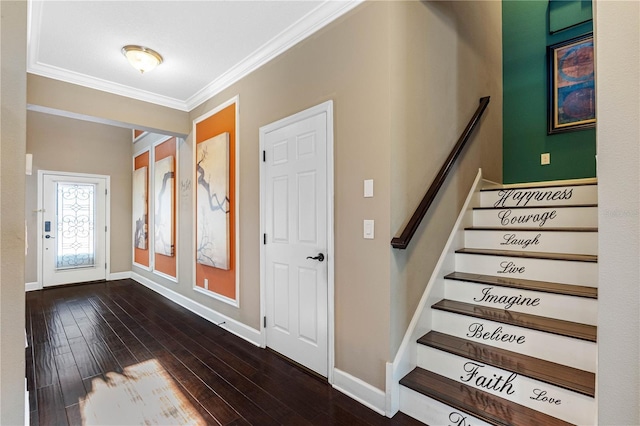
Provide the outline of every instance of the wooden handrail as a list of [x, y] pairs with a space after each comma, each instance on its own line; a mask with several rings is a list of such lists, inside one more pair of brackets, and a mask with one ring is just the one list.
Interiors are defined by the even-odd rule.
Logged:
[[472, 117], [440, 170], [407, 224], [399, 237], [394, 237], [391, 241], [392, 248], [402, 249], [406, 249], [412, 238], [449, 173], [455, 161], [463, 149], [466, 143], [477, 126], [491, 98], [487, 96], [480, 99], [478, 108]]

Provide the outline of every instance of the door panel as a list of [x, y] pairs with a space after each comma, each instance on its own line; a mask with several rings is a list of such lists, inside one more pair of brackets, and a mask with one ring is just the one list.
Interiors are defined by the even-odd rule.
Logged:
[[42, 272], [43, 286], [48, 286], [106, 279], [106, 258], [105, 254], [106, 238], [106, 179], [102, 177], [85, 177], [70, 175], [44, 173], [41, 180], [43, 213], [41, 226], [42, 242]]
[[323, 111], [297, 120], [288, 120], [285, 125], [272, 127], [263, 134], [263, 147], [266, 153], [263, 218], [267, 239], [264, 255], [265, 261], [266, 333], [267, 346], [326, 377], [328, 366], [328, 277], [327, 262], [312, 258], [321, 253], [327, 255], [327, 113]]

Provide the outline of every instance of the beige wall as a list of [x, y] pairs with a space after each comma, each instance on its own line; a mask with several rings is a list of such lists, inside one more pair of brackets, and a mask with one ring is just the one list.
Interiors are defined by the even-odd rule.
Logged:
[[640, 268], [640, 195], [640, 127], [638, 121], [640, 112], [640, 3], [633, 1], [596, 1], [595, 6], [595, 44], [597, 59], [597, 132], [599, 220], [599, 244], [598, 343], [598, 368], [597, 377], [598, 423], [604, 425], [640, 425]]
[[0, 425], [24, 425], [25, 367], [24, 333], [25, 327], [24, 259], [24, 214], [26, 103], [26, 29], [27, 2], [0, 1], [0, 60], [1, 64], [0, 85], [0, 306]]
[[[255, 328], [259, 328], [260, 299], [259, 250], [259, 157], [259, 128], [265, 125], [330, 99], [334, 101], [335, 215], [335, 277], [336, 367], [384, 390], [384, 364], [388, 357], [389, 293], [389, 262], [389, 228], [389, 57], [388, 16], [390, 2], [364, 4], [197, 108], [190, 114], [193, 120], [234, 96], [239, 94], [240, 116], [240, 244], [241, 308], [237, 309], [192, 292], [190, 283], [180, 283], [180, 290], [202, 303]], [[375, 219], [376, 239], [372, 241], [362, 239], [362, 219]], [[367, 200], [362, 197], [363, 179], [375, 179], [375, 197]], [[185, 157], [191, 158], [191, 142], [184, 145]], [[193, 173], [192, 167], [188, 172], [183, 169], [180, 173]]]
[[151, 131], [179, 136], [187, 134], [190, 129], [190, 123], [188, 119], [188, 113], [138, 100], [124, 97], [77, 85], [32, 74], [28, 74], [28, 103], [31, 107], [47, 113], [66, 115], [87, 120], [92, 120], [130, 129], [135, 128], [141, 130]]
[[441, 191], [407, 250], [391, 250], [391, 304], [390, 357], [394, 357], [478, 170], [482, 166], [484, 177], [496, 181], [502, 180], [502, 109], [501, 2], [406, 2], [391, 8], [391, 74], [394, 78], [391, 87], [391, 230], [392, 236], [399, 235], [478, 106], [479, 97], [491, 96], [491, 101], [478, 128]]
[[131, 210], [132, 200], [131, 190], [132, 146], [132, 130], [30, 111], [27, 115], [27, 152], [33, 154], [33, 175], [27, 176], [26, 187], [26, 213], [29, 251], [26, 259], [25, 278], [27, 283], [37, 281], [37, 228], [38, 224], [37, 201], [38, 170], [59, 171], [106, 175], [110, 176], [111, 194], [111, 266], [109, 270], [113, 273], [131, 270], [132, 256], [131, 240], [132, 218]]
[[[259, 127], [330, 99], [334, 101], [335, 219], [335, 366], [378, 388], [385, 389], [385, 363], [393, 357], [430, 272], [444, 244], [455, 215], [481, 162], [481, 143], [497, 152], [487, 164], [488, 175], [500, 181], [500, 103], [499, 2], [482, 2], [465, 6], [418, 2], [367, 2], [201, 105], [189, 114], [187, 133], [192, 120], [239, 94], [240, 192], [240, 309], [193, 291], [191, 246], [193, 239], [193, 218], [191, 192], [178, 194], [178, 283], [170, 282], [134, 266], [132, 270], [225, 315], [258, 330], [260, 309], [259, 241]], [[392, 252], [389, 242], [416, 204], [477, 105], [478, 98], [489, 93], [493, 98], [476, 144], [462, 157], [461, 173], [448, 184], [442, 199], [420, 241], [404, 253]], [[127, 103], [116, 97], [35, 76], [29, 76], [29, 102], [53, 110], [105, 117], [116, 124], [145, 123], [158, 131], [162, 126], [147, 120], [147, 111], [136, 109], [129, 116], [111, 111]], [[192, 134], [178, 147], [178, 180], [193, 178]], [[29, 113], [63, 132], [95, 124], [65, 122], [65, 118]], [[362, 239], [362, 219], [376, 220], [376, 240]], [[375, 180], [375, 197], [364, 199], [362, 195], [363, 179]], [[479, 20], [488, 19], [496, 29], [477, 39]], [[126, 255], [130, 265], [130, 234], [126, 233]], [[130, 177], [131, 151], [123, 162]], [[179, 112], [172, 128], [183, 129]], [[116, 128], [107, 128], [103, 136], [112, 137]], [[39, 168], [38, 155], [34, 152], [34, 162]], [[130, 229], [130, 211], [125, 222]], [[29, 147], [32, 133], [30, 117]], [[475, 71], [489, 67], [479, 75]]]

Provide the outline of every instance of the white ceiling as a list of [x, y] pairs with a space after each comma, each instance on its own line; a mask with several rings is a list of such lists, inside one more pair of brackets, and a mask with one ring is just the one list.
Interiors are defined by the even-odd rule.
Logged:
[[[188, 111], [356, 6], [362, 0], [228, 1], [92, 1], [71, 1], [31, 0], [29, 4], [28, 72], [178, 109]], [[127, 44], [143, 45], [159, 52], [165, 60], [157, 69], [142, 75], [129, 65], [120, 50]]]

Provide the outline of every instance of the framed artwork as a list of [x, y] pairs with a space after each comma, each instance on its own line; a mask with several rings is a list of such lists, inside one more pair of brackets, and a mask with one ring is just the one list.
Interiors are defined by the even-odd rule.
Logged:
[[239, 141], [239, 97], [235, 96], [197, 118], [193, 122], [194, 145], [193, 154], [193, 210], [195, 244], [193, 244], [193, 290], [236, 307], [240, 307], [239, 242]]
[[133, 204], [132, 208], [135, 227], [134, 234], [134, 247], [143, 250], [147, 250], [147, 172], [148, 168], [145, 166], [134, 170], [133, 177]]
[[155, 162], [154, 174], [155, 206], [154, 226], [155, 230], [154, 237], [154, 245], [155, 253], [170, 256], [174, 256], [174, 234], [173, 230], [174, 194], [174, 156], [169, 156]]
[[197, 144], [196, 161], [197, 197], [196, 205], [197, 213], [197, 221], [196, 261], [200, 264], [224, 270], [230, 270], [230, 241], [229, 228], [230, 209], [229, 186], [229, 133], [225, 132]]
[[595, 109], [595, 89], [593, 35], [590, 33], [585, 35], [552, 45], [547, 48], [549, 75], [548, 134], [580, 130], [594, 127], [596, 122]]

